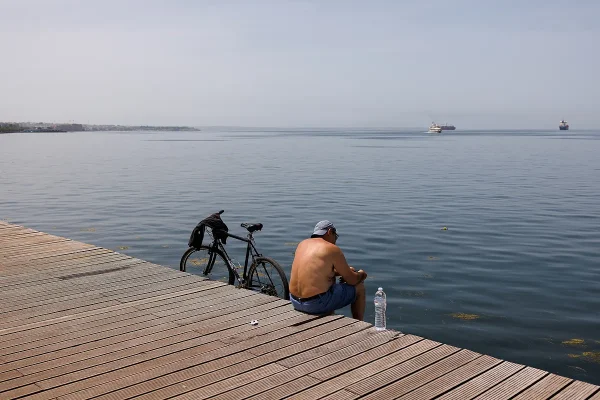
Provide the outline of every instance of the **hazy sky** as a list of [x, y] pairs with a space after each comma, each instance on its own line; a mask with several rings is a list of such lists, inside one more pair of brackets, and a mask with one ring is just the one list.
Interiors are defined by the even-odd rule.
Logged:
[[600, 124], [600, 0], [554, 0], [488, 1], [484, 0], [390, 1], [322, 0], [318, 1], [86, 0], [0, 0], [0, 121], [31, 121], [132, 124], [322, 127], [427, 127], [432, 120], [453, 123], [462, 128], [555, 128], [563, 117], [575, 128], [597, 128]]

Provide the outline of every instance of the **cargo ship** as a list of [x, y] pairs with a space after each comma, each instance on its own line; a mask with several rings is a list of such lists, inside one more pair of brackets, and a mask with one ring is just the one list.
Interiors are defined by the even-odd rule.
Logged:
[[562, 121], [561, 119], [559, 126], [559, 130], [569, 130], [569, 126], [567, 122], [563, 119]]
[[455, 130], [456, 128], [455, 126], [451, 124], [449, 126], [446, 122], [446, 124], [440, 126], [441, 130]]

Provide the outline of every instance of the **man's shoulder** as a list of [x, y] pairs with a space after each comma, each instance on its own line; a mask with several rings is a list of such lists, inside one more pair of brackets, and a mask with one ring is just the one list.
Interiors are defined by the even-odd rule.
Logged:
[[299, 243], [298, 247], [318, 248], [328, 252], [337, 252], [342, 250], [336, 245], [326, 241], [320, 238], [307, 238]]

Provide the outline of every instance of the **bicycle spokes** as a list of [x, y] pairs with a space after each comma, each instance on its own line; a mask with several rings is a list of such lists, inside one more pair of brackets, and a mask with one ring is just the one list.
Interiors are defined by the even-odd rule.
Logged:
[[250, 272], [247, 287], [251, 290], [265, 294], [282, 298], [287, 298], [287, 280], [284, 273], [279, 265], [275, 261], [265, 257], [261, 257], [256, 260]]

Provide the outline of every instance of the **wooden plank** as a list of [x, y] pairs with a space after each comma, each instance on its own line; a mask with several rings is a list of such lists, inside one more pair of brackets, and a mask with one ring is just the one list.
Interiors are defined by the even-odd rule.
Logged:
[[190, 277], [183, 277], [180, 279], [169, 280], [153, 287], [136, 290], [132, 290], [131, 293], [126, 293], [119, 296], [115, 296], [111, 299], [101, 298], [85, 301], [46, 307], [41, 312], [35, 308], [30, 308], [16, 312], [10, 312], [2, 314], [2, 320], [0, 323], [0, 327], [7, 327], [21, 321], [40, 321], [68, 315], [88, 310], [99, 309], [124, 302], [141, 299], [150, 298], [157, 294], [167, 293], [175, 290], [182, 289], [192, 288], [196, 285], [196, 280]]
[[352, 400], [357, 398], [359, 397], [355, 394], [346, 390], [343, 389], [324, 397], [320, 400]]
[[[4, 306], [10, 307], [10, 311], [4, 310], [0, 311], [0, 314], [7, 314], [29, 309], [36, 307], [60, 307], [65, 305], [69, 305], [82, 300], [88, 302], [94, 297], [105, 299], [120, 298], [125, 294], [147, 290], [149, 285], [158, 284], [162, 284], [171, 281], [180, 281], [183, 276], [175, 274], [162, 273], [148, 276], [140, 276], [139, 279], [128, 279], [121, 281], [111, 282], [109, 278], [103, 286], [97, 285], [93, 286], [74, 284], [68, 282], [64, 282], [54, 290], [47, 293], [42, 293], [31, 297], [23, 296], [24, 298], [19, 300], [16, 296], [4, 302]], [[121, 268], [132, 268], [136, 264], [121, 264], [118, 269], [122, 272]], [[65, 296], [64, 293], [71, 293]]]
[[[7, 347], [19, 345], [19, 339], [23, 342], [19, 348], [21, 351], [63, 341], [66, 339], [72, 342], [77, 338], [83, 338], [91, 334], [98, 334], [106, 330], [111, 330], [117, 327], [122, 327], [130, 324], [123, 325], [122, 319], [137, 319], [141, 317], [147, 318], [156, 321], [177, 321], [173, 318], [165, 318], [156, 316], [153, 309], [145, 310], [130, 309], [128, 314], [122, 315], [118, 314], [118, 318], [109, 318], [95, 319], [85, 324], [69, 324], [68, 329], [63, 329], [62, 326], [53, 326], [49, 329], [40, 330], [36, 330], [32, 337], [33, 340], [28, 340], [27, 336], [23, 335], [24, 338], [14, 337], [2, 343], [2, 346], [4, 355], [9, 354]], [[221, 298], [223, 304], [215, 309], [219, 311], [206, 311], [198, 310], [197, 312], [202, 318], [215, 317], [226, 307], [235, 307], [238, 311], [250, 307], [271, 302], [270, 299], [255, 296], [254, 300], [248, 300], [248, 297], [242, 297], [241, 295], [232, 298], [227, 296]], [[250, 294], [253, 292], [247, 291], [243, 291]], [[197, 301], [203, 301], [202, 297]], [[27, 343], [32, 343], [29, 345], [23, 345]]]
[[[104, 352], [108, 353], [112, 351], [118, 350], [120, 346], [130, 347], [134, 345], [129, 340], [134, 340], [138, 342], [146, 340], [145, 336], [148, 336], [148, 341], [156, 340], [168, 335], [169, 336], [178, 335], [190, 331], [194, 331], [194, 326], [185, 326], [168, 324], [169, 320], [166, 320], [167, 324], [157, 325], [155, 329], [147, 329], [140, 331], [133, 332], [120, 336], [116, 340], [105, 343], [97, 342], [87, 345], [80, 345], [75, 349], [68, 347], [60, 350], [42, 354], [36, 358], [30, 358], [20, 361], [14, 361], [11, 363], [5, 363], [5, 368], [18, 368], [25, 373], [27, 365], [34, 365], [38, 367], [45, 363], [57, 366], [69, 362], [68, 355], [75, 354], [79, 357], [75, 360], [85, 359], [87, 356], [94, 357]], [[266, 303], [265, 299], [260, 297], [253, 301], [246, 301], [250, 307]], [[207, 319], [214, 317], [214, 313], [209, 312], [203, 316]], [[238, 308], [244, 308], [245, 304], [241, 304]], [[121, 346], [119, 342], [127, 343]], [[109, 347], [102, 346], [105, 344]], [[195, 332], [196, 337], [198, 332]]]
[[24, 232], [35, 233], [43, 235], [47, 235], [47, 234], [27, 228], [12, 226], [11, 227], [3, 226], [4, 227], [0, 227], [0, 238], [5, 239], [9, 237], [12, 233], [19, 232]]
[[473, 399], [482, 393], [523, 369], [525, 366], [508, 362], [504, 362], [475, 378], [470, 380], [438, 398], [441, 400], [462, 400]]
[[[376, 360], [386, 357], [394, 357], [389, 361], [396, 361], [400, 362], [410, 357], [417, 355], [440, 345], [440, 343], [428, 340], [424, 342], [422, 338], [412, 335], [406, 335], [393, 340], [385, 344], [369, 351], [357, 354], [343, 362], [339, 362], [328, 366], [328, 368], [322, 368], [310, 373], [311, 376], [324, 381], [328, 380], [344, 373], [350, 370], [355, 370]], [[398, 352], [403, 349], [402, 353]]]
[[[77, 258], [82, 258], [91, 255], [98, 254], [102, 254], [116, 256], [123, 256], [127, 257], [127, 255], [116, 253], [100, 247], [92, 247], [79, 252], [81, 254], [71, 253], [57, 255], [43, 261], [43, 265], [52, 266], [60, 262]], [[16, 274], [21, 274], [25, 270], [29, 270], [40, 265], [40, 260], [20, 260], [14, 261], [5, 259], [1, 259], [2, 265], [5, 269], [11, 267], [12, 269], [7, 272], [12, 272]]]
[[[501, 360], [485, 355], [484, 355], [456, 369], [442, 375], [438, 378], [399, 398], [407, 400], [432, 399], [448, 391], [464, 382], [469, 380], [487, 370], [501, 363]], [[412, 380], [417, 381], [416, 376], [425, 372], [423, 370], [399, 382]], [[410, 385], [401, 384], [404, 389]], [[436, 363], [440, 364], [444, 361]]]
[[494, 387], [482, 394], [478, 395], [477, 399], [486, 400], [507, 399], [512, 397], [524, 390], [548, 374], [547, 372], [531, 367], [526, 367]]
[[38, 326], [56, 323], [60, 323], [64, 319], [78, 319], [90, 315], [96, 314], [109, 313], [121, 308], [134, 307], [139, 308], [144, 306], [145, 302], [149, 304], [160, 301], [167, 301], [177, 299], [183, 296], [192, 296], [196, 293], [202, 292], [206, 290], [211, 290], [225, 284], [211, 281], [198, 282], [198, 284], [194, 288], [183, 290], [173, 290], [171, 293], [143, 300], [135, 301], [131, 301], [128, 303], [123, 303], [118, 306], [110, 307], [93, 312], [83, 313], [74, 313], [70, 316], [61, 317], [49, 320], [47, 322], [31, 323], [0, 330], [0, 337], [7, 334], [34, 328]]
[[285, 370], [285, 368], [277, 364], [269, 364], [269, 365], [258, 368], [220, 381], [204, 387], [199, 390], [190, 392], [175, 397], [180, 400], [188, 399], [193, 400], [205, 399], [226, 391], [231, 388], [235, 388], [240, 386], [247, 382], [253, 382]]
[[[9, 308], [13, 311], [34, 306], [63, 302], [78, 298], [85, 294], [91, 295], [103, 293], [107, 295], [123, 288], [131, 288], [154, 282], [159, 282], [176, 278], [182, 275], [162, 270], [147, 269], [143, 262], [134, 259], [121, 261], [116, 263], [109, 264], [104, 271], [94, 272], [94, 276], [86, 279], [60, 279], [56, 281], [48, 281], [44, 284], [38, 284], [36, 288], [20, 288], [8, 290], [0, 295], [3, 302], [3, 308]], [[118, 279], [121, 274], [123, 279]]]
[[[42, 270], [36, 264], [27, 269], [23, 268], [14, 271], [14, 274], [5, 274], [0, 278], [0, 282], [5, 286], [15, 286], [15, 288], [27, 286], [33, 288], [49, 279], [56, 280], [56, 279], [67, 280], [71, 275], [84, 274], [93, 275], [91, 272], [108, 268], [107, 264], [129, 261], [141, 262], [151, 266], [152, 264], [135, 258], [114, 254], [99, 253], [95, 254], [91, 253], [83, 253], [79, 256], [71, 259], [60, 259], [53, 263], [45, 263]], [[161, 269], [166, 270], [163, 266]], [[158, 269], [155, 265], [154, 268]]]
[[[303, 399], [313, 399], [325, 396], [351, 385], [356, 382], [361, 381], [367, 383], [371, 377], [383, 371], [387, 374], [403, 374], [407, 375], [453, 353], [457, 352], [459, 349], [428, 340], [423, 340], [415, 344], [402, 349], [394, 353], [386, 355], [358, 368], [350, 370], [344, 369], [345, 373], [302, 392], [294, 395], [294, 398]], [[330, 371], [320, 370], [315, 373], [311, 373], [310, 376], [315, 377], [329, 375]]]
[[559, 376], [552, 374], [548, 375], [515, 397], [513, 398], [516, 400], [527, 400], [546, 399], [558, 392], [574, 380], [564, 377]]
[[[315, 353], [325, 358], [331, 364], [340, 360], [340, 345], [359, 342], [364, 348], [368, 348], [367, 343], [371, 346], [375, 346], [374, 341], [380, 338], [379, 343], [386, 341], [390, 337], [379, 332], [379, 337], [374, 336], [375, 331], [372, 329], [355, 332], [356, 325], [364, 329], [371, 325], [359, 322], [350, 326], [339, 329], [287, 347], [283, 351], [274, 351], [256, 359], [265, 362], [277, 362], [283, 358], [289, 358], [290, 355], [297, 354]], [[299, 380], [317, 368], [323, 367], [315, 363], [306, 362], [292, 367], [280, 373], [270, 376], [258, 381], [247, 383], [238, 388], [229, 387], [227, 391], [215, 397], [215, 399], [243, 399], [253, 395], [259, 395], [268, 390]], [[367, 336], [361, 335], [369, 341], [363, 344], [357, 335], [365, 332], [371, 334]], [[304, 390], [306, 386], [293, 385], [297, 391]], [[314, 384], [319, 383], [315, 378], [309, 378], [309, 383]], [[333, 344], [331, 347], [326, 344]]]
[[[386, 343], [398, 337], [405, 336], [392, 331], [388, 331], [380, 332], [371, 327], [371, 328], [355, 333], [348, 337], [348, 340], [339, 340], [327, 344], [323, 344], [313, 351], [305, 351], [293, 356], [288, 357], [277, 362], [288, 368], [292, 368], [307, 362], [322, 357], [323, 353], [334, 352], [340, 350], [349, 349], [343, 354], [348, 354], [343, 358], [347, 358], [357, 353], [366, 351], [372, 344], [372, 347]], [[369, 346], [363, 347], [367, 342]]]
[[[102, 260], [111, 260], [126, 259], [127, 257], [123, 255], [112, 253], [106, 249], [97, 248], [77, 253], [56, 257], [43, 263], [43, 275], [40, 274], [39, 262], [25, 263], [17, 263], [12, 269], [6, 264], [0, 264], [3, 268], [0, 269], [0, 282], [14, 282], [19, 283], [20, 277], [24, 281], [28, 278], [36, 278], [39, 280], [45, 277], [44, 275], [50, 275], [57, 271], [79, 268], [78, 262], [89, 264], [96, 262], [100, 264], [106, 261]], [[27, 279], [30, 281], [36, 280], [34, 279]]]
[[105, 259], [100, 260], [80, 261], [79, 266], [71, 265], [65, 265], [60, 270], [37, 272], [24, 277], [20, 282], [17, 277], [0, 278], [0, 283], [7, 291], [5, 296], [9, 296], [15, 291], [22, 289], [26, 289], [33, 293], [40, 293], [51, 290], [55, 286], [66, 283], [66, 281], [72, 281], [71, 276], [84, 275], [89, 275], [90, 279], [94, 278], [99, 279], [98, 275], [104, 275], [111, 272], [111, 269], [124, 265], [143, 264], [137, 268], [143, 268], [145, 272], [158, 269], [140, 260], [129, 258], [116, 258], [108, 257]]
[[595, 395], [591, 396], [588, 400], [600, 400], [600, 389]]
[[66, 241], [54, 246], [46, 246], [46, 247], [34, 250], [30, 249], [24, 249], [21, 251], [10, 251], [10, 253], [3, 254], [0, 259], [2, 263], [10, 265], [11, 263], [43, 259], [61, 255], [73, 253], [78, 250], [97, 248], [97, 247], [93, 245], [70, 241]]
[[45, 251], [41, 253], [30, 254], [26, 256], [13, 257], [1, 259], [0, 262], [2, 266], [10, 272], [20, 273], [25, 265], [29, 268], [34, 267], [39, 271], [43, 271], [48, 266], [52, 266], [54, 261], [71, 258], [76, 258], [85, 253], [91, 250], [100, 250], [100, 247], [88, 246], [71, 246], [60, 249]]
[[[47, 338], [60, 339], [73, 339], [75, 335], [84, 336], [89, 332], [98, 332], [98, 329], [105, 329], [115, 324], [119, 324], [132, 318], [132, 315], [140, 316], [149, 315], [156, 319], [157, 315], [156, 310], [160, 310], [164, 305], [154, 304], [154, 308], [150, 306], [138, 309], [134, 308], [117, 310], [113, 313], [100, 314], [79, 320], [71, 321], [58, 325], [51, 325], [0, 337], [0, 349], [27, 344], [33, 342], [42, 342], [47, 344]], [[201, 292], [193, 298], [188, 298], [188, 302], [195, 305], [197, 312], [206, 315], [219, 313], [228, 307], [234, 307], [242, 309], [259, 304], [258, 301], [248, 300], [250, 296], [257, 297], [252, 291], [239, 290], [230, 292], [226, 291], [214, 294], [210, 291]], [[218, 297], [220, 304], [211, 309], [202, 309], [199, 305], [210, 302]], [[242, 302], [235, 301], [243, 298]]]
[[64, 280], [64, 277], [72, 274], [90, 272], [107, 268], [106, 264], [114, 263], [124, 261], [132, 261], [137, 259], [120, 255], [114, 254], [99, 253], [95, 254], [88, 252], [77, 256], [67, 260], [63, 259], [59, 259], [55, 264], [45, 263], [43, 269], [38, 269], [37, 265], [33, 266], [28, 269], [21, 268], [10, 275], [7, 273], [0, 278], [0, 282], [7, 287], [34, 287], [38, 284], [50, 279], [54, 280], [59, 279]]
[[[5, 307], [14, 309], [32, 304], [51, 303], [65, 301], [69, 297], [74, 298], [82, 293], [108, 293], [124, 287], [133, 287], [152, 282], [157, 282], [161, 279], [170, 279], [178, 275], [163, 270], [146, 268], [145, 264], [139, 260], [132, 259], [109, 264], [105, 271], [93, 272], [94, 276], [85, 278], [49, 280], [34, 287], [28, 287], [26, 291], [21, 287], [7, 290], [0, 295], [0, 299]], [[65, 297], [65, 292], [70, 294]]]
[[[397, 367], [385, 370], [369, 378], [366, 387], [362, 388], [356, 383], [346, 387], [344, 389], [362, 396], [366, 399], [396, 398], [424, 385], [431, 387], [435, 379], [478, 358], [480, 354], [467, 350], [460, 350], [451, 354], [452, 349], [448, 349], [441, 356], [431, 357], [431, 354], [426, 354]], [[436, 351], [442, 351], [443, 346]]]
[[[136, 337], [143, 336], [144, 334], [177, 327], [183, 324], [181, 321], [174, 319], [156, 319], [153, 323], [149, 322], [145, 324], [138, 324], [138, 329], [131, 331], [126, 327], [111, 330], [107, 332], [99, 332], [88, 335], [65, 342], [52, 343], [48, 345], [41, 346], [15, 353], [4, 353], [2, 356], [6, 363], [37, 356], [35, 362], [45, 361], [62, 356], [68, 355], [119, 341], [125, 340], [131, 337]], [[213, 331], [226, 328], [232, 326], [232, 322], [225, 318], [235, 314], [236, 316], [228, 318], [234, 321], [233, 326], [245, 323], [236, 319], [237, 315], [246, 314], [253, 316], [264, 315], [263, 311], [268, 311], [271, 313], [284, 312], [274, 309], [281, 306], [269, 299], [260, 299], [266, 303], [255, 307], [249, 311], [243, 310], [225, 316], [213, 317], [208, 321], [212, 325], [204, 328], [196, 328], [197, 333], [203, 332], [210, 333]], [[195, 318], [202, 321], [207, 320], [200, 315]]]
[[[200, 345], [204, 345], [211, 342], [220, 342], [208, 347], [204, 346], [203, 351], [226, 346], [218, 340], [230, 334], [235, 334], [239, 329], [219, 332], [219, 334], [199, 336], [193, 326], [188, 328], [180, 327], [171, 328], [158, 334], [144, 335], [137, 335], [118, 347], [113, 344], [90, 351], [74, 353], [70, 363], [64, 363], [62, 358], [54, 362], [54, 368], [41, 368], [36, 372], [22, 368], [18, 370], [24, 374], [34, 372], [35, 374], [23, 377], [16, 382], [12, 381], [8, 384], [14, 387], [69, 374], [73, 381], [83, 370], [84, 378], [88, 376], [91, 367], [101, 365], [104, 370], [110, 371], [117, 366], [124, 367], [139, 362], [170, 354], [179, 351], [188, 350]], [[84, 353], [93, 353], [93, 359], [86, 361], [91, 355]], [[286, 312], [287, 316], [295, 317], [293, 313]], [[109, 353], [109, 357], [101, 357]]]
[[39, 266], [43, 267], [48, 262], [63, 256], [75, 256], [79, 253], [91, 250], [99, 249], [98, 247], [88, 245], [84, 246], [77, 246], [67, 247], [53, 251], [48, 251], [41, 253], [31, 254], [28, 256], [10, 257], [0, 260], [4, 267], [17, 267], [24, 264], [31, 265], [34, 261]]
[[584, 400], [589, 398], [600, 389], [598, 386], [593, 385], [580, 381], [575, 381], [559, 392], [559, 393], [552, 397], [553, 400]]
[[[287, 398], [287, 397], [320, 383], [322, 382], [315, 378], [308, 376], [302, 376], [302, 377], [270, 389], [248, 398], [248, 400], [275, 400]], [[352, 396], [356, 396], [353, 393]]]
[[2, 253], [3, 254], [7, 253], [13, 249], [27, 249], [31, 251], [35, 250], [43, 246], [52, 246], [58, 243], [72, 242], [68, 239], [62, 238], [54, 238], [42, 236], [38, 236], [28, 240], [26, 242], [16, 241], [6, 241], [0, 242], [0, 246], [3, 248]]
[[[293, 342], [297, 345], [289, 345], [289, 337], [282, 337], [264, 344], [271, 345], [272, 352], [247, 360], [240, 360], [235, 356], [226, 357], [221, 360], [223, 368], [201, 376], [206, 370], [206, 365], [174, 375], [163, 376], [161, 379], [143, 382], [120, 391], [112, 392], [105, 396], [98, 397], [98, 399], [108, 399], [125, 398], [143, 395], [139, 398], [164, 398], [172, 396], [185, 394], [199, 399], [225, 392], [229, 392], [242, 386], [247, 396], [257, 386], [250, 381], [233, 381], [226, 379], [232, 376], [240, 376], [258, 368], [262, 368], [268, 365], [276, 365], [274, 361], [318, 345], [318, 342], [325, 343], [366, 327], [364, 323], [347, 321], [344, 317], [295, 334]], [[308, 332], [313, 332], [314, 338], [302, 341], [303, 336]], [[282, 374], [273, 374], [265, 378], [275, 379]], [[167, 389], [164, 387], [176, 385]], [[224, 363], [228, 359], [232, 362]], [[293, 380], [293, 376], [286, 379]]]
[[[299, 363], [290, 365], [287, 361], [295, 357], [289, 357], [277, 362], [289, 368], [288, 375], [299, 378], [293, 380], [294, 384], [287, 383], [283, 385], [276, 386], [273, 382], [267, 381], [267, 390], [252, 397], [254, 399], [275, 399], [289, 396], [313, 386], [321, 381], [306, 375], [323, 369], [327, 369], [331, 366], [340, 366], [347, 362], [351, 362], [360, 356], [364, 358], [365, 356], [376, 359], [383, 355], [416, 343], [423, 339], [411, 335], [399, 336], [392, 332], [379, 332], [371, 328], [365, 331], [369, 334], [363, 339], [352, 339], [352, 341], [343, 340], [345, 347], [333, 346], [329, 347], [332, 353], [327, 354], [327, 346], [318, 347], [313, 350], [297, 354], [300, 356], [306, 353], [310, 353], [310, 357], [298, 357]], [[245, 392], [242, 387], [241, 393]], [[234, 397], [238, 394], [233, 392]]]
[[47, 243], [54, 242], [73, 241], [70, 239], [38, 232], [28, 235], [21, 240], [16, 240], [12, 238], [4, 237], [0, 235], [0, 245], [2, 245], [2, 250], [0, 250], [0, 255], [9, 252], [13, 246], [21, 246], [34, 245], [37, 243]]
[[37, 327], [55, 324], [68, 320], [77, 319], [93, 315], [105, 313], [124, 308], [137, 307], [143, 304], [151, 303], [170, 298], [178, 297], [186, 294], [203, 291], [216, 286], [225, 286], [225, 284], [212, 281], [205, 281], [200, 283], [191, 289], [179, 290], [175, 291], [151, 298], [137, 300], [126, 303], [120, 303], [116, 305], [94, 310], [73, 313], [69, 315], [62, 316], [50, 319], [34, 322], [7, 328], [0, 328], [0, 335], [8, 334], [31, 329]]
[[28, 228], [18, 227], [12, 227], [8, 228], [4, 228], [1, 233], [1, 234], [3, 238], [9, 238], [14, 236], [15, 235], [22, 235], [36, 233], [41, 233], [39, 232]]
[[[125, 377], [147, 369], [152, 370], [164, 364], [169, 364], [176, 369], [182, 365], [191, 362], [190, 360], [200, 357], [208, 357], [205, 361], [214, 358], [218, 358], [218, 353], [212, 352], [207, 352], [206, 345], [201, 345], [184, 351], [166, 355], [158, 358], [150, 357], [146, 353], [138, 354], [132, 357], [118, 361], [113, 361], [67, 374], [56, 376], [53, 372], [44, 379], [37, 380], [35, 385], [22, 386], [5, 392], [9, 397], [28, 395], [38, 392], [41, 388], [49, 391], [45, 395], [57, 396], [77, 391]], [[216, 327], [212, 333], [223, 330], [223, 327]], [[261, 315], [267, 315], [264, 311]], [[288, 315], [293, 314], [288, 311]], [[6, 386], [1, 389], [6, 390]]]
[[[244, 328], [252, 331], [256, 336], [251, 335], [246, 343], [241, 342], [210, 351], [206, 351], [200, 346], [194, 351], [189, 350], [153, 359], [128, 367], [120, 367], [102, 375], [90, 377], [89, 373], [97, 371], [86, 369], [86, 375], [81, 376], [82, 381], [74, 382], [70, 376], [63, 376], [61, 384], [43, 395], [50, 396], [59, 396], [64, 395], [64, 399], [73, 398], [83, 398], [107, 393], [112, 391], [117, 387], [125, 387], [151, 379], [157, 379], [164, 375], [179, 377], [188, 372], [192, 367], [196, 367], [195, 374], [200, 374], [220, 369], [253, 356], [245, 351], [251, 343], [263, 343], [270, 340], [274, 337], [287, 337], [289, 333], [295, 331], [293, 324], [298, 322], [298, 317], [305, 321], [314, 321], [317, 325], [325, 323], [329, 320], [307, 315], [300, 315], [292, 310], [278, 316], [264, 318], [264, 325], [257, 328], [245, 323]], [[38, 382], [37, 385], [46, 388], [47, 382]], [[226, 358], [226, 357], [238, 353], [235, 357]], [[272, 336], [269, 332], [275, 332]], [[199, 372], [200, 368], [204, 372]]]

